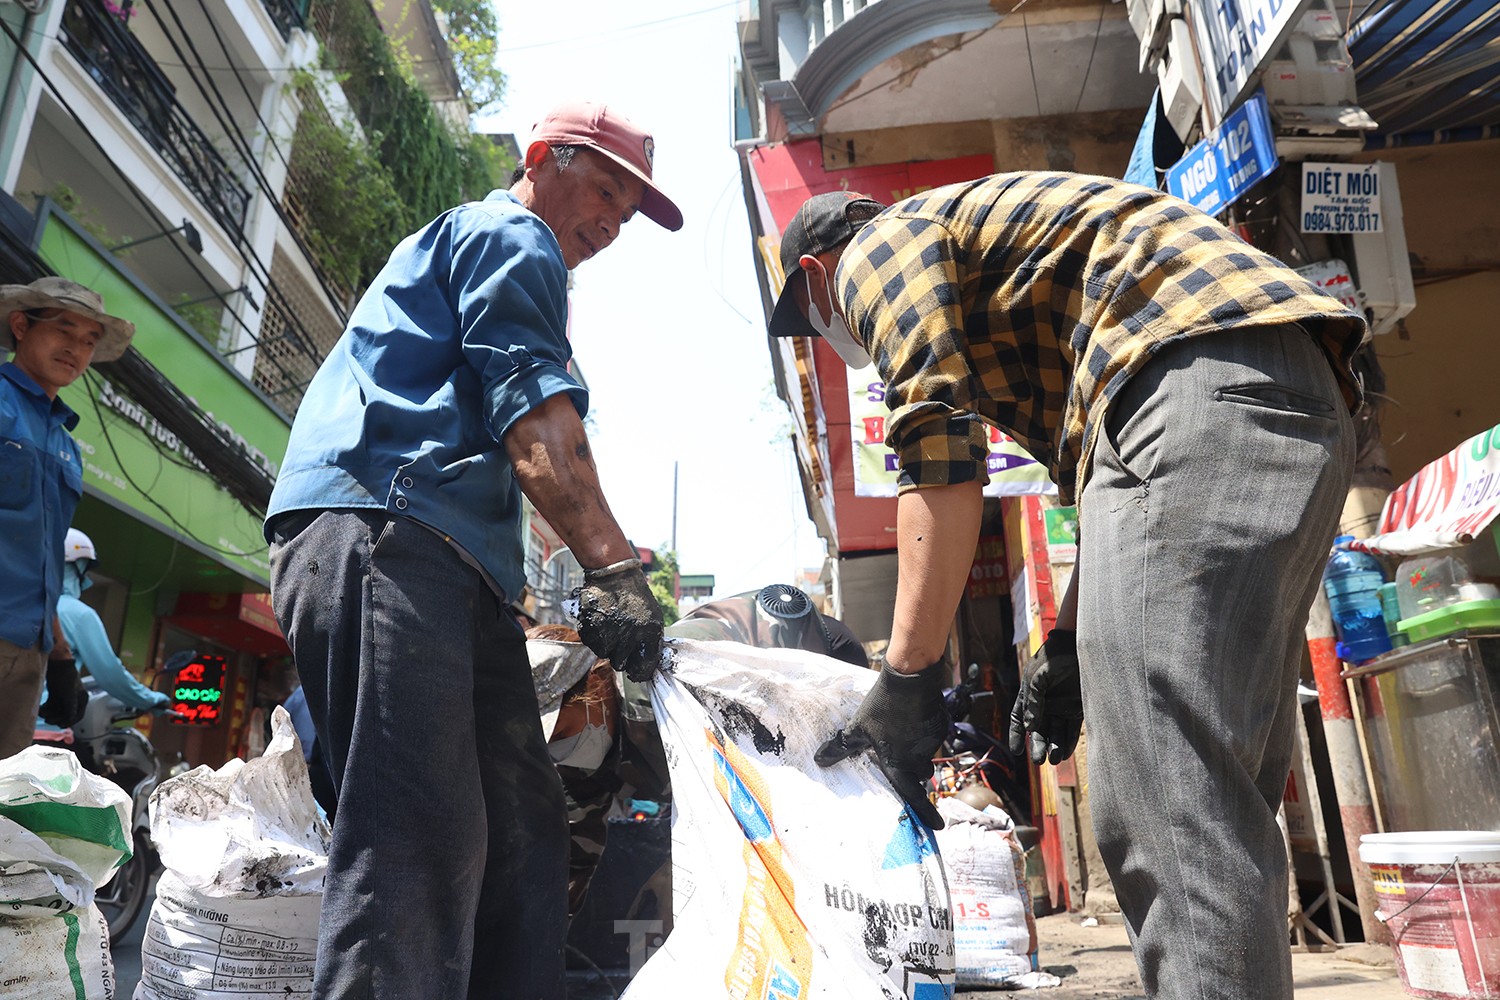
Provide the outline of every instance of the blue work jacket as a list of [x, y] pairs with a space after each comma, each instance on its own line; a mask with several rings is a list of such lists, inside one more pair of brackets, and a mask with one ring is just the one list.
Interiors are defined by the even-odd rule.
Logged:
[[68, 432], [76, 426], [79, 418], [61, 399], [49, 399], [43, 389], [13, 362], [0, 365], [0, 638], [27, 649], [39, 643], [42, 650], [49, 651], [53, 644], [52, 622], [61, 590], [65, 537], [82, 493], [82, 471], [79, 447]]
[[572, 357], [567, 335], [566, 269], [558, 242], [546, 224], [506, 191], [494, 191], [483, 201], [455, 207], [400, 243], [357, 305], [345, 331], [315, 375], [298, 411], [267, 515], [267, 525], [279, 514], [300, 509], [378, 508], [419, 521], [445, 535], [480, 566], [511, 599], [524, 585], [520, 492], [502, 442], [514, 422], [555, 394], [567, 393], [581, 416], [587, 411], [587, 393], [567, 370]]

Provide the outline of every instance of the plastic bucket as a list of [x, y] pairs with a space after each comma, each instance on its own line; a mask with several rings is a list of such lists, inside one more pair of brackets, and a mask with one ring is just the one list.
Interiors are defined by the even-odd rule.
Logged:
[[1377, 915], [1391, 930], [1398, 971], [1405, 990], [1416, 997], [1500, 998], [1500, 831], [1433, 831], [1412, 833], [1369, 834], [1361, 837], [1359, 857], [1369, 866], [1378, 903]]

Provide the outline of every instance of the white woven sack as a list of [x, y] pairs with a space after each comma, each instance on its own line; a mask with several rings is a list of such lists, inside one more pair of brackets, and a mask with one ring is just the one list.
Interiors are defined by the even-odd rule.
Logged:
[[48, 916], [0, 920], [0, 996], [8, 1000], [115, 1000], [116, 982], [106, 924], [100, 911], [91, 903], [84, 907]]
[[264, 755], [248, 762], [233, 760], [216, 771], [203, 766], [166, 782], [151, 797], [152, 834], [167, 869], [159, 881], [142, 948], [142, 977], [133, 1000], [278, 1000], [311, 993], [329, 833], [314, 804], [302, 751], [286, 711], [279, 706], [273, 713], [273, 738]]
[[1036, 943], [1024, 881], [1024, 860], [1012, 835], [1013, 821], [996, 807], [980, 811], [954, 798], [941, 799], [937, 806], [947, 825], [936, 833], [949, 886], [955, 918], [956, 972], [958, 986], [1014, 987], [1021, 978], [1032, 972]]
[[950, 998], [953, 987], [953, 939], [948, 895], [932, 835], [913, 816], [866, 755], [823, 770], [812, 761], [818, 745], [852, 716], [876, 675], [823, 656], [794, 650], [758, 650], [732, 642], [674, 642], [674, 667], [651, 683], [651, 698], [668, 757], [673, 787], [674, 930], [626, 989], [626, 998], [692, 997], [696, 1000], [842, 1000]]

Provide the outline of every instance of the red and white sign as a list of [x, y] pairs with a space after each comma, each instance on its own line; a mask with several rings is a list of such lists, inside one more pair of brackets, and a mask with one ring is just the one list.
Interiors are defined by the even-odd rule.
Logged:
[[1358, 548], [1387, 555], [1419, 555], [1468, 544], [1500, 514], [1500, 425], [1473, 437], [1424, 468], [1390, 495], [1384, 506], [1377, 535], [1356, 544]]

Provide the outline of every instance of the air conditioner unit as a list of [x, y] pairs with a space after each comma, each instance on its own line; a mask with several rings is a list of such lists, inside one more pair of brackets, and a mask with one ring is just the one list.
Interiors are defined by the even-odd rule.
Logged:
[[1373, 333], [1377, 335], [1389, 332], [1416, 306], [1415, 291], [1407, 245], [1395, 164], [1378, 162], [1380, 184], [1381, 233], [1350, 235], [1355, 276]]
[[1184, 20], [1177, 18], [1169, 21], [1167, 52], [1157, 68], [1162, 104], [1166, 117], [1181, 140], [1186, 143], [1193, 128], [1197, 123], [1203, 100], [1202, 84], [1195, 67], [1190, 30]]

